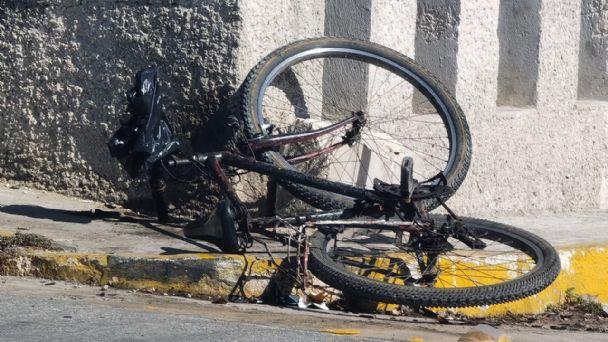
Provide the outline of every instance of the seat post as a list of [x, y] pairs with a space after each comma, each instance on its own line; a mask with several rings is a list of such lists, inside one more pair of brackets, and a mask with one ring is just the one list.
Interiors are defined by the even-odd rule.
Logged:
[[271, 217], [276, 216], [276, 209], [277, 187], [277, 183], [274, 178], [270, 177], [267, 184], [267, 193], [264, 210], [264, 216]]
[[152, 193], [152, 197], [154, 201], [156, 209], [157, 216], [160, 223], [167, 223], [169, 219], [168, 208], [166, 197], [166, 192], [167, 186], [164, 177], [163, 169], [159, 161], [151, 168], [150, 173], [149, 182], [151, 189]]

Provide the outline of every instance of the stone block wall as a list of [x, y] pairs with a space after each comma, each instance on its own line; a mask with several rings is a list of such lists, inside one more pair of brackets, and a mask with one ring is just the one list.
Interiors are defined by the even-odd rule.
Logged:
[[165, 109], [180, 136], [194, 139], [197, 150], [210, 149], [202, 145], [214, 132], [204, 129], [204, 123], [225, 116], [232, 94], [259, 59], [279, 46], [301, 38], [334, 35], [373, 40], [407, 54], [433, 71], [455, 94], [469, 119], [474, 143], [473, 162], [466, 182], [451, 202], [459, 211], [472, 215], [483, 215], [608, 209], [608, 101], [606, 37], [606, 0], [417, 0], [272, 0], [141, 0], [125, 1], [95, 0], [0, 0], [0, 177], [101, 201], [139, 201], [146, 196], [146, 184], [129, 180], [106, 151], [105, 143], [124, 111], [124, 94], [135, 70], [152, 63], [160, 65]]

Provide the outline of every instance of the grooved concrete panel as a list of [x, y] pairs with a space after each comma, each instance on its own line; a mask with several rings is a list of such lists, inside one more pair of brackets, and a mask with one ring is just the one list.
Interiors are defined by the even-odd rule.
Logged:
[[576, 102], [580, 8], [577, 0], [567, 1], [543, 1], [540, 15], [539, 71], [537, 85], [537, 107], [528, 109], [495, 107], [499, 53], [497, 31], [499, 14], [497, 1], [488, 1], [481, 3], [469, 2], [461, 8], [459, 35], [457, 100], [463, 108], [470, 124], [474, 147], [472, 164], [465, 183], [449, 202], [457, 211], [472, 215], [514, 212], [525, 214], [552, 211], [574, 211], [600, 208], [600, 187], [606, 182], [601, 173], [608, 163], [604, 113], [607, 107], [605, 103]]
[[[459, 30], [457, 67], [458, 71], [456, 91], [457, 100], [467, 114], [467, 118], [472, 121], [479, 120], [484, 120], [483, 116], [485, 111], [496, 106], [499, 44], [497, 34], [499, 7], [499, 1], [475, 0], [461, 1]], [[473, 133], [476, 125], [472, 125]]]
[[[608, 163], [605, 158], [601, 168], [601, 187], [599, 205], [600, 210], [608, 210]], [[604, 137], [608, 137], [608, 109], [603, 114], [603, 119]], [[608, 150], [608, 139], [604, 139], [604, 151]]]
[[387, 0], [374, 0], [372, 3], [370, 40], [395, 50], [413, 59], [415, 54], [416, 21], [413, 19], [417, 12], [417, 0], [403, 0], [399, 1]]
[[415, 55], [416, 61], [428, 69], [433, 71], [444, 85], [453, 93], [456, 88], [457, 71], [458, 37], [459, 36], [458, 27], [460, 23], [460, 11], [461, 1], [447, 0], [418, 0], [416, 26]]
[[604, 0], [582, 0], [580, 42], [578, 98], [590, 99], [608, 100], [608, 5], [608, 1]]
[[237, 71], [239, 81], [243, 80], [250, 69], [256, 65], [265, 55], [282, 46], [301, 39], [323, 36], [325, 23], [325, 0], [311, 0], [307, 1], [281, 0], [264, 1], [254, 0], [240, 0], [238, 3], [241, 22], [238, 32], [234, 32], [239, 36]]
[[[325, 59], [323, 66], [322, 84], [323, 104], [323, 116], [337, 118], [334, 112], [346, 108], [360, 109], [366, 111], [368, 99], [369, 68], [367, 64], [352, 60]], [[325, 36], [344, 37], [363, 40], [370, 40], [371, 18], [371, 0], [355, 0], [351, 1], [331, 0], [325, 0]], [[333, 103], [329, 106], [324, 102], [329, 100]]]
[[[239, 42], [237, 50], [237, 59], [236, 63], [238, 80], [242, 82], [251, 69], [264, 57], [276, 49], [295, 41], [308, 38], [323, 36], [325, 21], [325, 0], [310, 0], [306, 1], [280, 0], [269, 1], [247, 0], [239, 0], [239, 7], [241, 24], [238, 30]], [[254, 202], [266, 195], [265, 177], [253, 174], [249, 174], [241, 177], [242, 182], [238, 186], [239, 193], [244, 200]], [[275, 88], [271, 91], [276, 91], [279, 98], [286, 94], [280, 89]], [[281, 193], [279, 198], [283, 198], [285, 194]]]
[[325, 35], [330, 36], [344, 37], [367, 40], [370, 38], [372, 0], [351, 0], [347, 1], [341, 0], [325, 0]]
[[538, 107], [547, 109], [556, 108], [573, 109], [577, 98], [578, 70], [581, 0], [570, 0], [550, 1], [544, 0], [541, 7], [541, 35], [539, 51], [539, 74], [537, 90]]
[[536, 101], [536, 83], [538, 75], [538, 53], [540, 37], [540, 0], [525, 0], [523, 1], [501, 1], [499, 10], [498, 35], [500, 45], [499, 58], [498, 91], [497, 106], [527, 106], [534, 105]]

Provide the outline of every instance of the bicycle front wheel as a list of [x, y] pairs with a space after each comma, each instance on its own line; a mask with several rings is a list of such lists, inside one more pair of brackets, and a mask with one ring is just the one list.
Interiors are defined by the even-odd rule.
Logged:
[[[363, 188], [372, 188], [374, 178], [393, 184], [399, 183], [400, 167], [403, 156], [413, 157], [415, 165], [415, 179], [425, 181], [443, 171], [453, 192], [463, 181], [469, 166], [471, 154], [471, 140], [464, 114], [452, 96], [430, 73], [410, 59], [392, 50], [370, 42], [336, 38], [319, 38], [297, 42], [277, 50], [261, 61], [248, 75], [242, 90], [243, 118], [247, 138], [303, 132], [326, 127], [358, 113], [363, 117], [363, 126], [349, 144], [339, 144], [348, 133], [348, 126], [310, 142], [283, 146], [281, 150], [265, 152], [264, 160], [283, 168], [293, 169], [325, 179]], [[280, 184], [297, 197], [320, 209], [334, 209], [352, 206], [353, 199], [287, 182]], [[314, 154], [309, 151], [324, 151], [311, 160], [299, 157]], [[446, 192], [442, 197], [445, 201], [452, 193]], [[430, 208], [437, 207], [437, 202], [430, 202]]]
[[521, 229], [485, 220], [466, 218], [462, 220], [469, 231], [487, 245], [482, 249], [470, 248], [458, 239], [450, 238], [446, 241], [436, 240], [419, 240], [414, 244], [400, 244], [404, 237], [376, 225], [371, 228], [363, 223], [360, 228], [347, 229], [336, 235], [317, 231], [312, 235], [309, 267], [314, 275], [329, 285], [341, 290], [347, 297], [364, 298], [389, 303], [430, 307], [464, 307], [494, 304], [512, 301], [532, 295], [544, 289], [554, 281], [560, 270], [559, 258], [554, 248], [542, 239]]

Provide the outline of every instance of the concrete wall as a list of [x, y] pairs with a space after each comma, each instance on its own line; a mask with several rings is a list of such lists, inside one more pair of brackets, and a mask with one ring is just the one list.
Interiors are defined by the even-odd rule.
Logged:
[[199, 125], [215, 114], [238, 83], [235, 69], [240, 17], [236, 1], [217, 0], [205, 1], [185, 1], [177, 7], [173, 1], [111, 1], [33, 0], [0, 2], [0, 128], [0, 175], [6, 178], [33, 183], [43, 188], [106, 201], [140, 200], [140, 196], [148, 191], [145, 184], [128, 180], [116, 162], [111, 160], [105, 144], [125, 110], [124, 92], [130, 87], [134, 71], [151, 64], [160, 66], [164, 98], [164, 107], [179, 134], [186, 139], [197, 132]]
[[443, 84], [454, 94], [456, 87], [457, 67], [456, 58], [458, 51], [458, 27], [460, 20], [460, 8], [461, 1], [443, 0], [435, 0], [433, 1], [418, 1], [417, 14], [415, 57], [418, 62], [422, 64], [435, 73]]
[[[458, 208], [473, 214], [512, 212], [522, 214], [531, 214], [544, 211], [580, 211], [605, 207], [600, 190], [607, 179], [601, 174], [607, 163], [606, 103], [582, 101], [577, 98], [581, 4], [579, 0], [555, 1], [544, 0], [540, 4], [538, 54], [535, 105], [496, 106], [496, 84], [500, 51], [500, 46], [492, 18], [500, 18], [497, 1], [482, 2], [478, 10], [479, 16], [468, 16], [469, 28], [474, 30], [471, 40], [459, 40], [459, 52], [457, 97], [469, 119], [474, 143], [474, 158], [469, 176], [462, 189], [451, 202]], [[467, 54], [460, 53], [465, 46], [470, 49]], [[467, 80], [485, 80], [478, 84]], [[529, 50], [525, 45], [518, 48]]]
[[498, 25], [499, 51], [499, 65], [497, 106], [532, 106], [536, 104], [536, 90], [538, 74], [538, 60], [540, 37], [540, 0], [528, 0], [524, 1], [500, 1]]
[[604, 100], [608, 100], [608, 66], [606, 62], [608, 58], [608, 1], [602, 0], [583, 0], [581, 12], [581, 29], [580, 36], [581, 42], [579, 72], [580, 75], [578, 87], [578, 92], [579, 98]]
[[266, 55], [275, 49], [297, 40], [324, 35], [325, 15], [325, 0], [294, 1], [290, 0], [262, 1], [256, 0], [239, 0], [239, 12], [241, 23], [239, 35], [239, 46], [236, 63], [238, 79], [242, 81], [250, 70]]
[[[474, 142], [473, 162], [466, 182], [451, 203], [465, 213], [479, 215], [608, 209], [608, 119], [605, 30], [607, 1], [603, 0], [466, 0], [352, 0], [287, 0], [125, 1], [91, 0], [84, 2], [73, 0], [0, 1], [0, 168], [2, 177], [88, 198], [111, 201], [140, 201], [146, 189], [145, 184], [128, 180], [103, 146], [124, 110], [123, 91], [129, 87], [133, 71], [152, 62], [161, 66], [166, 110], [182, 137], [193, 137], [198, 149], [213, 148], [200, 145], [215, 133], [199, 127], [208, 120], [221, 122], [233, 92], [259, 59], [276, 48], [297, 39], [327, 34], [369, 39], [406, 53], [433, 71], [455, 93], [469, 120]], [[188, 189], [199, 194], [199, 201], [211, 198], [206, 186]]]

